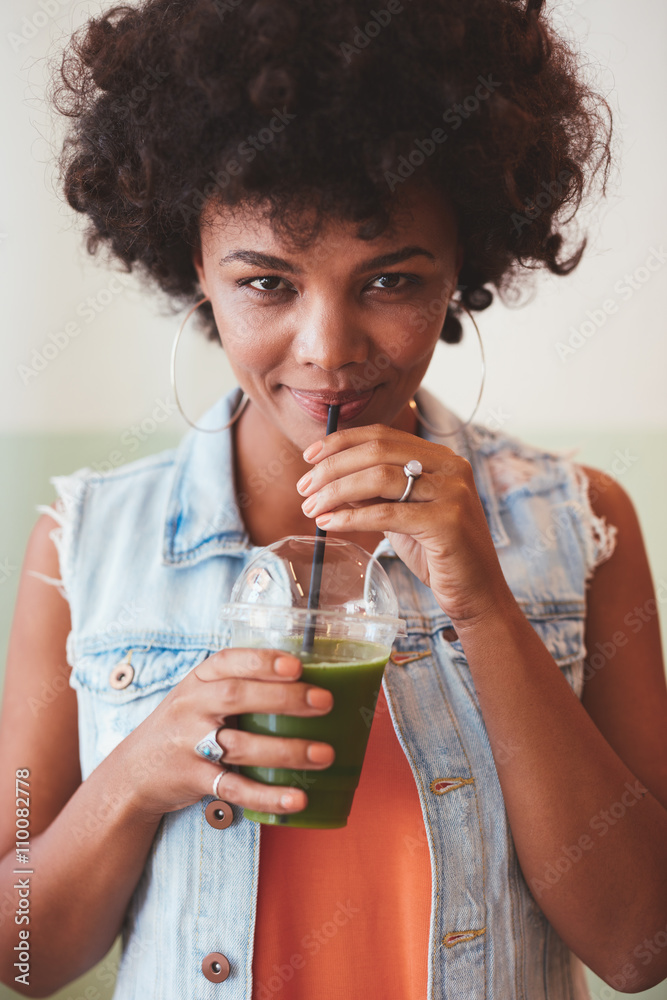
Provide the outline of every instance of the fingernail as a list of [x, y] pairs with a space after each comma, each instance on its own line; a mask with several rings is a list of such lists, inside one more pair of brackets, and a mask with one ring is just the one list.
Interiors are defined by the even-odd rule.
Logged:
[[295, 796], [290, 794], [284, 794], [280, 799], [280, 805], [284, 808], [290, 808], [296, 804], [297, 800]]
[[298, 492], [302, 494], [306, 492], [310, 485], [312, 481], [312, 474], [306, 474], [297, 482], [296, 487]]
[[331, 519], [332, 515], [320, 515], [315, 519], [318, 526], [323, 527], [328, 524]]
[[322, 709], [331, 707], [332, 701], [332, 696], [330, 692], [321, 688], [310, 688], [307, 693], [307, 701], [310, 706], [315, 708]]
[[299, 670], [299, 661], [294, 659], [295, 658], [284, 656], [286, 657], [278, 657], [274, 662], [274, 671], [282, 676], [296, 676]]
[[317, 497], [311, 497], [302, 504], [302, 508], [304, 513], [308, 514], [313, 510], [317, 503]]
[[331, 761], [331, 750], [328, 745], [322, 744], [310, 744], [307, 749], [307, 756], [310, 761], [316, 763], [325, 763]]
[[303, 458], [307, 461], [311, 461], [322, 449], [323, 445], [323, 441], [321, 440], [310, 445], [303, 453]]

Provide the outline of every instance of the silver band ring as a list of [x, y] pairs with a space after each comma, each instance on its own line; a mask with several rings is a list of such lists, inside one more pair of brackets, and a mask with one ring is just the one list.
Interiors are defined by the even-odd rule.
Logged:
[[421, 476], [423, 471], [422, 464], [417, 460], [411, 460], [404, 465], [403, 470], [408, 481], [403, 494], [397, 502], [400, 503], [406, 501], [409, 497], [415, 480]]
[[219, 761], [223, 756], [225, 751], [217, 741], [216, 736], [222, 727], [218, 727], [212, 730], [202, 739], [195, 745], [194, 749], [196, 753], [205, 759], [214, 762]]
[[219, 797], [218, 786], [220, 779], [227, 773], [229, 769], [221, 767], [213, 782], [213, 795], [216, 799]]

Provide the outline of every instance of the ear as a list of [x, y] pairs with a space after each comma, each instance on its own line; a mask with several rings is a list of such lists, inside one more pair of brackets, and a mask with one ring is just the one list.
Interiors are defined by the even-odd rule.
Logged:
[[197, 273], [198, 279], [203, 292], [206, 296], [210, 298], [208, 291], [204, 269], [202, 249], [201, 250], [201, 242], [192, 253], [192, 259], [194, 267]]

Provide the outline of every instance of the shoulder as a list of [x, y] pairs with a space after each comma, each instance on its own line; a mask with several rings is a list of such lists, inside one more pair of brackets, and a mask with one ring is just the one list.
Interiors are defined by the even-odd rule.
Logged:
[[585, 476], [588, 484], [588, 496], [593, 512], [598, 516], [611, 520], [619, 526], [623, 524], [626, 528], [630, 525], [639, 527], [638, 514], [629, 495], [616, 478], [601, 470], [578, 463], [573, 463], [577, 469], [581, 470]]

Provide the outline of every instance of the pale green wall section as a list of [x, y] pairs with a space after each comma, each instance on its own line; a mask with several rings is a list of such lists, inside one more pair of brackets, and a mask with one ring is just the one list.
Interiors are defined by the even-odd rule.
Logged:
[[[118, 449], [119, 433], [100, 434], [0, 436], [0, 468], [3, 472], [0, 499], [0, 641], [3, 678], [6, 647], [20, 569], [28, 536], [37, 516], [36, 503], [51, 503], [56, 496], [48, 476], [67, 473], [85, 465], [96, 467]], [[582, 447], [575, 460], [617, 475], [634, 502], [642, 528], [656, 587], [659, 580], [667, 581], [667, 532], [665, 528], [665, 497], [667, 493], [667, 433], [618, 430], [593, 434], [575, 429], [549, 432], [513, 428], [512, 432], [527, 441], [548, 448]], [[110, 1000], [114, 989], [111, 985], [118, 962], [119, 947], [117, 943], [101, 964], [53, 996], [59, 1000]], [[155, 433], [126, 461], [178, 444], [179, 436]], [[611, 989], [590, 973], [589, 983], [593, 1000], [610, 1000], [622, 994]], [[666, 982], [651, 990], [635, 995], [656, 1000], [667, 1000]], [[0, 985], [0, 1000], [8, 1000], [20, 995]], [[660, 606], [663, 641], [667, 632], [664, 601]]]

